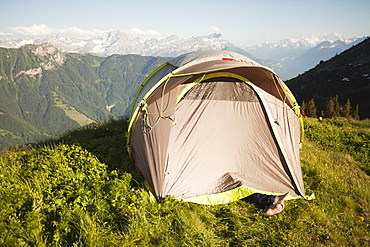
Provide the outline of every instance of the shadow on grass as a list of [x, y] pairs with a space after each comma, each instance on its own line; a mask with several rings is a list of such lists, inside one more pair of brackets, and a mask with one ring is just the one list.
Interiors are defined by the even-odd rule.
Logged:
[[93, 123], [72, 131], [67, 132], [62, 136], [55, 140], [49, 140], [43, 144], [50, 144], [55, 145], [59, 144], [78, 145], [85, 149], [97, 157], [101, 162], [106, 164], [109, 171], [118, 170], [124, 172], [130, 173], [132, 177], [138, 184], [142, 184], [144, 180], [141, 174], [134, 166], [129, 157], [126, 146], [126, 136], [128, 125], [127, 119], [114, 120], [110, 119], [107, 123]]

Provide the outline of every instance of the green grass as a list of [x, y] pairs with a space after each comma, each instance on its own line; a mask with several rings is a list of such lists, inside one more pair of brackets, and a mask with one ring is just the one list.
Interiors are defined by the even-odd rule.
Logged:
[[308, 139], [314, 141], [321, 149], [337, 151], [350, 154], [358, 163], [359, 166], [370, 175], [370, 159], [369, 155], [370, 145], [370, 121], [368, 120], [359, 121], [351, 119], [341, 118], [334, 119], [324, 119], [321, 121], [314, 119], [306, 119], [305, 133]]
[[308, 194], [315, 193], [316, 199], [311, 201], [299, 200], [287, 201], [286, 210], [279, 214], [269, 217], [249, 203], [242, 201], [221, 205], [209, 206], [183, 202], [168, 198], [162, 203], [156, 203], [144, 187], [142, 177], [129, 161], [125, 147], [125, 132], [127, 125], [124, 120], [113, 120], [103, 124], [97, 123], [66, 133], [59, 139], [30, 148], [9, 151], [0, 157], [0, 246], [370, 246], [370, 191], [367, 159], [369, 152], [368, 146], [370, 121], [352, 121], [341, 119], [319, 121], [312, 119], [306, 119], [306, 139], [301, 152], [301, 160], [306, 190]]
[[67, 116], [71, 119], [75, 121], [81, 126], [94, 122], [93, 120], [84, 115], [79, 112], [73, 107], [72, 106], [65, 103], [60, 98], [56, 92], [52, 92], [54, 99], [55, 106], [63, 110]]

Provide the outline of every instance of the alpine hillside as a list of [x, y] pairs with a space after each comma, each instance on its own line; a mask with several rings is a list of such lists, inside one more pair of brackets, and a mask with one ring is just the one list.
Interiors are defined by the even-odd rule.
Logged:
[[370, 103], [369, 99], [370, 91], [370, 39], [368, 38], [362, 42], [327, 61], [322, 61], [315, 67], [303, 74], [286, 82], [299, 102], [306, 101], [306, 102], [313, 98], [318, 106], [319, 113], [323, 110], [328, 99], [337, 95], [343, 105], [349, 98], [353, 108], [359, 104], [359, 114], [361, 118], [370, 118]]
[[61, 53], [55, 47], [48, 43], [37, 45], [26, 45], [16, 49], [0, 48], [0, 149], [5, 145], [10, 145], [34, 142], [61, 134], [67, 130], [94, 122], [103, 122], [111, 118], [121, 117], [127, 115], [129, 105], [140, 83], [156, 68], [167, 60], [166, 58], [135, 55], [113, 55], [105, 58], [84, 54]]
[[[160, 65], [169, 60], [169, 58], [137, 55], [111, 55], [107, 57], [76, 53], [63, 53], [49, 43], [34, 45], [25, 45], [19, 48], [0, 48], [0, 148], [10, 145], [34, 142], [58, 135], [68, 130], [94, 122], [103, 122], [111, 118], [127, 116], [129, 106], [139, 86], [152, 71]], [[369, 39], [328, 61], [321, 61], [318, 66], [304, 74], [287, 82], [300, 103], [314, 98], [317, 103], [319, 111], [323, 109], [326, 102], [329, 98], [338, 95], [343, 104], [349, 98], [353, 108], [358, 104], [360, 110], [359, 114], [362, 119], [370, 116], [368, 99], [370, 78], [369, 51]], [[282, 77], [280, 72], [275, 69], [278, 75]]]

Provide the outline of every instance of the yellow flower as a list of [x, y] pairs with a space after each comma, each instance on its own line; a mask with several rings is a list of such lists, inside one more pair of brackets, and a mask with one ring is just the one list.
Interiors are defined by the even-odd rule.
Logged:
[[360, 215], [359, 219], [362, 221], [364, 221], [365, 220], [363, 216], [362, 218]]

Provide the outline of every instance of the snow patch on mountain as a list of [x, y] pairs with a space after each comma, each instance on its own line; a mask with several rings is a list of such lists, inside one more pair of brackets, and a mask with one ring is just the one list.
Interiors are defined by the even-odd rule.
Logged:
[[155, 39], [157, 38], [143, 39], [138, 37], [134, 38], [129, 37], [126, 31], [114, 30], [97, 35], [84, 37], [78, 36], [69, 36], [61, 34], [28, 38], [20, 38], [0, 40], [0, 46], [7, 48], [18, 48], [26, 44], [38, 44], [48, 42], [63, 52], [84, 53], [107, 56], [114, 54], [134, 54], [156, 56], [174, 56], [193, 51], [209, 49], [214, 50], [221, 50], [234, 46], [219, 34], [213, 34], [206, 36], [194, 36], [190, 38], [182, 38], [176, 35], [171, 35], [163, 38]]

